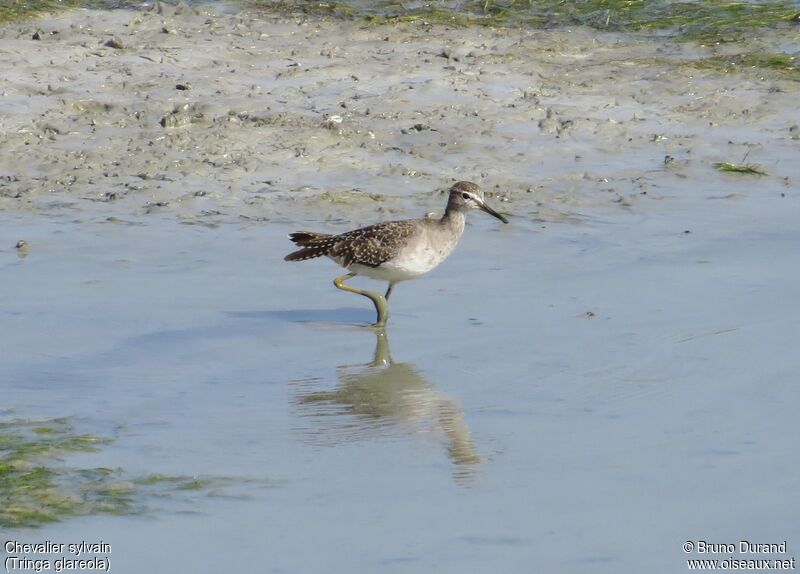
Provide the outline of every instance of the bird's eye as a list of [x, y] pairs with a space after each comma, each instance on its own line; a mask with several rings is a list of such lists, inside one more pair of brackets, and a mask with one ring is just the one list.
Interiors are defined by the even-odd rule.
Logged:
[[462, 193], [462, 198], [465, 199], [469, 199], [470, 197], [470, 195], [469, 194], [465, 192], [466, 193]]

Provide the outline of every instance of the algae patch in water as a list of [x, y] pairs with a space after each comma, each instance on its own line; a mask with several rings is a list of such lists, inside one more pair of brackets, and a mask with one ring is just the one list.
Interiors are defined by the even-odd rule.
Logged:
[[767, 175], [759, 165], [755, 164], [736, 164], [729, 162], [719, 162], [713, 164], [713, 167], [719, 171], [734, 173], [759, 175]]
[[144, 497], [155, 495], [168, 495], [187, 490], [206, 490], [221, 483], [223, 479], [176, 476], [148, 475], [131, 479], [126, 477], [124, 469], [96, 468], [76, 468], [65, 465], [65, 459], [72, 453], [96, 451], [114, 439], [78, 433], [68, 419], [60, 418], [41, 421], [18, 420], [0, 421], [0, 527], [34, 527], [76, 516], [95, 514], [128, 515], [144, 511]]

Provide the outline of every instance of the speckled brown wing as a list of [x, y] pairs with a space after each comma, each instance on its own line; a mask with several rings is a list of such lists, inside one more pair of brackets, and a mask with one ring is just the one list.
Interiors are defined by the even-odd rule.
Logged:
[[415, 222], [408, 220], [401, 220], [381, 223], [348, 232], [335, 236], [335, 241], [328, 255], [338, 260], [343, 267], [348, 267], [352, 264], [356, 263], [372, 267], [376, 267], [395, 257], [416, 229]]
[[355, 263], [375, 267], [395, 257], [405, 242], [416, 231], [413, 219], [381, 223], [336, 235], [328, 235], [310, 232], [297, 232], [290, 235], [290, 239], [303, 248], [286, 256], [286, 261], [300, 261], [327, 255], [333, 258], [346, 268]]

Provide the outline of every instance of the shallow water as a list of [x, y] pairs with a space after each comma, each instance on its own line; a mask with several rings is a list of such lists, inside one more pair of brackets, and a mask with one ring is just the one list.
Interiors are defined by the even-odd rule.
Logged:
[[354, 326], [373, 319], [369, 301], [336, 291], [328, 281], [337, 271], [331, 263], [283, 264], [289, 226], [228, 224], [212, 229], [156, 218], [130, 225], [25, 215], [3, 218], [4, 244], [24, 236], [31, 247], [26, 257], [3, 250], [3, 399], [17, 417], [73, 416], [100, 435], [117, 424], [118, 440], [98, 453], [78, 456], [78, 463], [146, 472], [227, 476], [258, 481], [178, 503], [166, 499], [141, 517], [87, 517], [12, 535], [16, 540], [103, 540], [111, 544], [113, 572], [137, 571], [143, 563], [159, 564], [154, 570], [383, 571], [462, 572], [465, 568], [516, 571], [535, 564], [548, 571], [634, 572], [644, 562], [652, 572], [683, 569], [682, 541], [695, 539], [781, 541], [797, 535], [793, 493], [797, 357], [793, 341], [800, 315], [792, 301], [798, 288], [796, 198], [750, 197], [739, 200], [679, 199], [649, 212], [588, 224], [538, 226], [518, 219], [504, 229], [477, 215], [455, 255], [429, 277], [397, 288], [388, 333], [392, 362], [372, 331]]

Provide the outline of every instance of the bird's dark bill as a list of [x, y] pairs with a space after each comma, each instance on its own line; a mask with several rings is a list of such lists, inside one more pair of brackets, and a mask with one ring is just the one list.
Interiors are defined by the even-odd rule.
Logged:
[[502, 221], [502, 222], [507, 224], [508, 220], [503, 216], [484, 203], [480, 205], [480, 209]]

